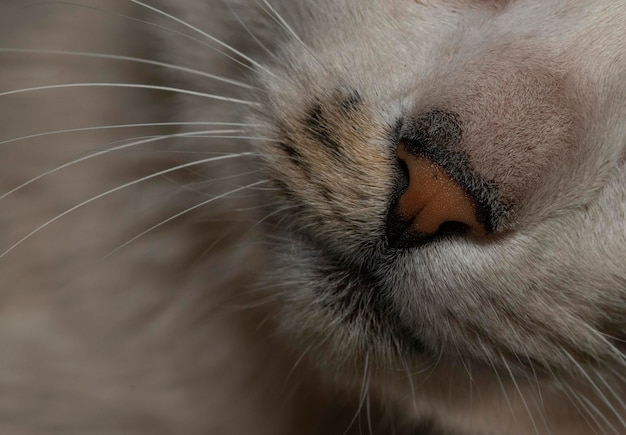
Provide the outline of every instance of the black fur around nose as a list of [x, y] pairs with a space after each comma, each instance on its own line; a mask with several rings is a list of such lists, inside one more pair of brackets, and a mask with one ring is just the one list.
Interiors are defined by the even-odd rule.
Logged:
[[[471, 233], [479, 234], [475, 231], [478, 225], [480, 234], [491, 233], [507, 214], [509, 207], [500, 201], [497, 186], [479, 176], [470, 166], [468, 157], [462, 150], [463, 131], [460, 117], [454, 112], [441, 109], [434, 109], [420, 115], [406, 118], [397, 127], [395, 140], [399, 150], [403, 148], [402, 157], [398, 156], [398, 169], [395, 189], [391, 199], [385, 223], [388, 244], [393, 248], [408, 249], [424, 245], [445, 236]], [[415, 227], [424, 228], [416, 218], [424, 209], [419, 202], [412, 202], [416, 192], [418, 197], [423, 194], [419, 190], [423, 186], [423, 192], [428, 192], [432, 187], [428, 165], [425, 172], [413, 164], [413, 175], [417, 178], [412, 180], [406, 160], [414, 161], [414, 157], [432, 163], [440, 169], [439, 180], [445, 179], [462, 192], [474, 203], [474, 222], [450, 217], [444, 213], [442, 221], [432, 220], [427, 232], [419, 232]], [[429, 209], [437, 206], [438, 193], [429, 203]], [[441, 200], [453, 204], [443, 192]], [[413, 208], [400, 207], [401, 204], [416, 204]], [[409, 190], [413, 192], [402, 199], [404, 194]], [[427, 213], [421, 216], [439, 216]], [[421, 178], [421, 174], [427, 174], [426, 179]], [[437, 179], [437, 174], [433, 174], [433, 179]]]
[[416, 117], [412, 117], [402, 124], [400, 135], [407, 148], [407, 150], [413, 154], [425, 156], [440, 164], [443, 159], [451, 152], [455, 150], [461, 142], [463, 137], [463, 133], [462, 124], [459, 115], [451, 111], [447, 111], [442, 109], [434, 109]]

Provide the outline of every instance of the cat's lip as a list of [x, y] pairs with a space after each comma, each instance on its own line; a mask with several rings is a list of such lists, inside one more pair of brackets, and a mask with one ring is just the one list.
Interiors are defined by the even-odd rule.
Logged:
[[405, 324], [400, 314], [401, 308], [395, 305], [394, 299], [391, 294], [394, 290], [392, 282], [384, 271], [389, 270], [401, 251], [382, 249], [363, 256], [369, 259], [357, 263], [331, 251], [310, 238], [301, 241], [305, 250], [313, 250], [314, 255], [304, 254], [315, 259], [307, 265], [322, 277], [318, 290], [324, 292], [326, 309], [332, 306], [337, 318], [346, 319], [349, 329], [354, 327], [355, 316], [359, 316], [359, 321], [371, 337], [391, 345], [394, 350], [401, 345], [404, 354], [423, 355], [429, 352], [427, 346], [411, 327]]

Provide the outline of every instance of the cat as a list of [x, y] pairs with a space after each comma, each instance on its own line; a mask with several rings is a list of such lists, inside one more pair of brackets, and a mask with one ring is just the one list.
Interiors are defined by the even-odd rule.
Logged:
[[491, 434], [626, 434], [626, 31], [626, 1], [502, 0], [492, 1], [436, 0], [81, 0], [75, 3], [0, 4], [0, 127], [2, 206], [0, 216], [0, 432], [10, 434]]

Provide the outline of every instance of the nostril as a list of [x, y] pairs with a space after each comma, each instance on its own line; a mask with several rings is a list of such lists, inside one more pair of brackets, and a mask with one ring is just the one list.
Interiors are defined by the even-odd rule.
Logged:
[[402, 193], [406, 191], [409, 185], [410, 178], [410, 174], [409, 169], [407, 163], [403, 160], [399, 158], [398, 161], [398, 166], [400, 170], [399, 175], [400, 175], [397, 186], [397, 191]]
[[439, 166], [426, 157], [412, 154], [401, 143], [398, 148], [398, 156], [400, 160], [400, 168], [406, 185], [400, 190], [401, 194], [391, 208], [387, 218], [387, 238], [391, 246], [401, 248], [410, 248], [421, 244], [443, 234], [458, 233], [470, 233], [474, 235], [483, 235], [488, 232], [478, 216], [475, 199]]

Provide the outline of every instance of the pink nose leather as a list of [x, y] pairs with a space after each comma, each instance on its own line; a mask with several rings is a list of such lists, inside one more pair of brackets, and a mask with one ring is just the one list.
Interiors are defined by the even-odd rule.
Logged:
[[403, 193], [398, 202], [397, 211], [405, 221], [412, 222], [411, 226], [413, 230], [420, 234], [427, 235], [435, 234], [441, 225], [447, 222], [455, 222], [465, 224], [469, 229], [469, 233], [478, 236], [488, 233], [477, 217], [476, 204], [472, 197], [438, 165], [427, 158], [409, 153], [402, 143], [398, 148], [398, 155], [406, 164], [409, 174], [409, 184], [407, 190]]

